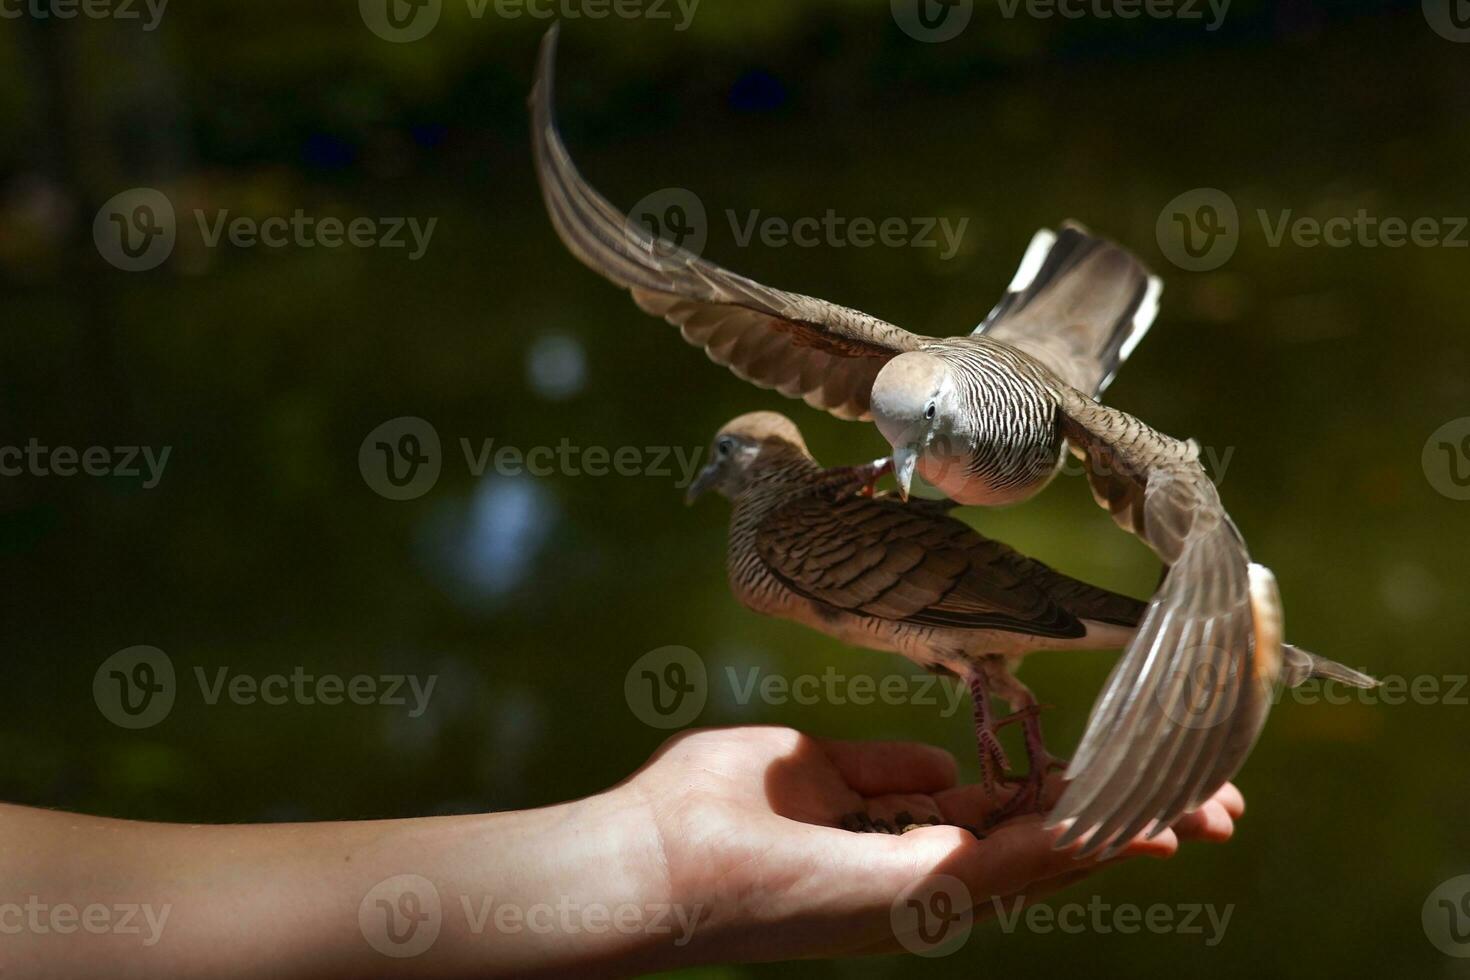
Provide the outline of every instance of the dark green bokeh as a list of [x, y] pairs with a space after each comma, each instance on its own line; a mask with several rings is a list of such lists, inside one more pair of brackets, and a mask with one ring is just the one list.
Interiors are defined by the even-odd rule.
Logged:
[[[367, 31], [352, 4], [181, 2], [151, 34], [119, 23], [5, 21], [0, 36], [0, 233], [2, 444], [172, 446], [164, 480], [7, 478], [0, 482], [0, 560], [6, 594], [0, 799], [113, 815], [187, 821], [333, 819], [529, 807], [599, 790], [632, 771], [665, 736], [636, 720], [623, 698], [624, 673], [643, 652], [674, 643], [700, 651], [718, 681], [726, 668], [889, 675], [906, 665], [746, 613], [725, 592], [721, 503], [684, 510], [674, 478], [471, 476], [458, 443], [699, 448], [730, 415], [761, 407], [789, 410], [824, 462], [857, 462], [884, 449], [872, 427], [841, 423], [734, 380], [569, 257], [549, 230], [531, 174], [523, 108], [541, 22], [469, 18], [455, 1], [428, 40], [390, 45]], [[1437, 493], [1420, 461], [1431, 432], [1470, 411], [1465, 248], [1270, 247], [1255, 212], [1450, 218], [1470, 209], [1470, 49], [1432, 32], [1416, 3], [1236, 3], [1220, 31], [1180, 22], [1006, 19], [985, 3], [961, 39], [921, 45], [897, 29], [886, 3], [704, 0], [687, 33], [658, 22], [573, 22], [564, 34], [560, 104], [569, 142], [588, 176], [622, 207], [668, 185], [694, 189], [712, 215], [708, 256], [762, 280], [837, 300], [924, 332], [967, 330], [990, 308], [1034, 229], [1072, 216], [1130, 245], [1168, 279], [1162, 316], [1107, 396], [1112, 403], [1229, 456], [1221, 491], [1256, 554], [1279, 575], [1294, 641], [1380, 675], [1462, 677], [1470, 618], [1461, 595], [1470, 505]], [[1122, 867], [1072, 897], [1236, 905], [1224, 943], [1208, 949], [1199, 936], [1004, 933], [982, 926], [963, 952], [922, 966], [940, 976], [1109, 967], [1139, 975], [1451, 975], [1459, 967], [1425, 939], [1420, 908], [1438, 882], [1470, 871], [1464, 760], [1470, 706], [1459, 704], [1282, 704], [1240, 779], [1251, 810], [1230, 847], [1192, 849], [1170, 864]], [[966, 514], [977, 526], [1070, 572], [1142, 596], [1158, 577], [1152, 555], [1114, 528], [1074, 476], [1020, 509]], [[438, 218], [425, 258], [382, 249], [203, 249], [187, 209]], [[970, 218], [963, 252], [948, 262], [928, 250], [739, 247], [724, 213]], [[285, 673], [438, 675], [430, 711], [416, 720], [395, 707], [206, 705], [193, 672]], [[721, 681], [700, 723], [773, 722], [833, 736], [923, 738], [953, 749], [974, 777], [968, 721], [921, 706], [737, 705]], [[132, 275], [107, 267], [91, 244], [92, 215], [115, 192], [138, 185], [165, 189], [181, 212], [179, 248], [162, 268]], [[180, 671], [180, 700], [165, 723], [135, 734], [110, 725], [91, 699], [92, 674], [110, 653], [138, 643], [163, 648]], [[1214, 273], [1181, 272], [1159, 250], [1154, 227], [1166, 202], [1195, 187], [1221, 187], [1239, 204], [1244, 229], [1236, 256]], [[431, 420], [444, 443], [444, 475], [414, 502], [385, 501], [358, 474], [358, 445], [381, 422], [409, 414]], [[1074, 744], [1112, 657], [1051, 654], [1027, 665], [1057, 747]], [[551, 336], [585, 354], [585, 384], [564, 399], [537, 394], [527, 360]], [[748, 972], [893, 976], [914, 964], [890, 959]]]

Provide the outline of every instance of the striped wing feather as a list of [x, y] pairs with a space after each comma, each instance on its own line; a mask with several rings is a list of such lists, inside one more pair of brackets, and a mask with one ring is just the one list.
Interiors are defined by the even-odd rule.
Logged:
[[1198, 460], [1198, 446], [1162, 435], [1130, 416], [1099, 404], [1077, 392], [1062, 392], [1063, 434], [1086, 466], [1096, 499], [1121, 526], [1145, 540], [1169, 567], [1135, 635], [1101, 693], [1068, 773], [1069, 785], [1051, 816], [1052, 824], [1074, 821], [1059, 843], [1087, 838], [1086, 850], [1119, 847], [1147, 828], [1156, 834], [1208, 798], [1240, 769], [1264, 722], [1273, 685], [1280, 672], [1280, 643], [1258, 643], [1258, 618], [1267, 611], [1253, 597], [1248, 551]]
[[934, 509], [904, 504], [895, 499], [855, 497], [835, 503], [823, 495], [806, 495], [777, 508], [760, 527], [756, 549], [773, 573], [795, 592], [830, 607], [883, 620], [959, 630], [999, 630], [1056, 638], [1075, 638], [1086, 634], [1076, 608], [1094, 608], [1126, 619], [1133, 600], [1084, 585], [975, 532], [971, 527]]

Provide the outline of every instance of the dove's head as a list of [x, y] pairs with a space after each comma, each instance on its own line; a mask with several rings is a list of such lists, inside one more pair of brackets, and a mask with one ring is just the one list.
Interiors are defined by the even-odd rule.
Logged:
[[878, 373], [871, 393], [871, 413], [878, 428], [893, 449], [893, 465], [901, 496], [906, 500], [916, 470], [925, 458], [941, 455], [963, 416], [952, 371], [947, 363], [934, 355], [922, 352], [907, 352], [894, 357]]
[[799, 429], [790, 419], [780, 413], [764, 411], [739, 416], [722, 427], [713, 440], [708, 457], [709, 461], [686, 491], [686, 503], [692, 503], [705, 492], [713, 490], [730, 499], [735, 499], [749, 484], [753, 473], [761, 463], [776, 457], [788, 458], [798, 456], [810, 459], [810, 454]]

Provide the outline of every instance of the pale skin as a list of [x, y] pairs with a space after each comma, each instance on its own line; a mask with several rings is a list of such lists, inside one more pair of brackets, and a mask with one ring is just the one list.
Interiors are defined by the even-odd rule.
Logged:
[[[842, 816], [859, 809], [890, 820], [899, 812], [977, 826], [1002, 803], [977, 786], [957, 786], [955, 759], [943, 750], [915, 743], [833, 741], [774, 726], [690, 731], [670, 739], [639, 771], [616, 787], [586, 799], [532, 811], [403, 820], [282, 825], [198, 826], [139, 823], [0, 805], [0, 966], [6, 975], [55, 977], [318, 976], [437, 977], [628, 974], [709, 963], [852, 956], [903, 951], [890, 910], [920, 883], [939, 873], [964, 883], [978, 920], [994, 915], [995, 900], [1034, 902], [1122, 860], [1173, 857], [1183, 840], [1225, 842], [1245, 806], [1232, 784], [1153, 841], [1137, 841], [1108, 863], [1056, 851], [1039, 815], [1008, 821], [980, 840], [957, 826], [925, 827], [900, 835], [854, 833], [838, 828]], [[379, 882], [407, 873], [431, 881], [441, 903], [440, 933], [417, 957], [389, 958], [368, 945], [358, 909]], [[148, 906], [160, 928], [136, 912], [133, 933], [103, 928], [103, 912], [92, 911], [94, 931], [81, 926], [88, 906], [129, 907]], [[1005, 941], [979, 927], [970, 945]], [[496, 908], [520, 913], [497, 921]]]

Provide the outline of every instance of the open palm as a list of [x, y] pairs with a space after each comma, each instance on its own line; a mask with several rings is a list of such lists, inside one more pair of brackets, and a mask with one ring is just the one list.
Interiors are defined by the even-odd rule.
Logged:
[[[1228, 784], [1206, 804], [1151, 841], [1137, 840], [1108, 862], [1053, 847], [1062, 830], [1045, 830], [1039, 814], [1008, 820], [979, 839], [962, 826], [979, 826], [1008, 799], [1004, 789], [992, 800], [980, 786], [958, 786], [955, 760], [944, 750], [917, 743], [828, 741], [776, 726], [691, 731], [672, 738], [624, 787], [639, 794], [656, 829], [671, 900], [704, 906], [700, 932], [701, 959], [781, 959], [889, 952], [930, 941], [910, 934], [905, 909], [944, 890], [943, 908], [965, 918], [992, 915], [998, 898], [1006, 905], [1034, 902], [1113, 863], [1139, 857], [1170, 858], [1183, 839], [1228, 841], [1245, 800]], [[852, 832], [841, 828], [843, 817], [857, 810], [892, 823], [903, 812], [921, 822], [937, 816], [946, 825], [921, 827], [900, 835]], [[1061, 791], [1059, 778], [1048, 784], [1048, 801]]]

